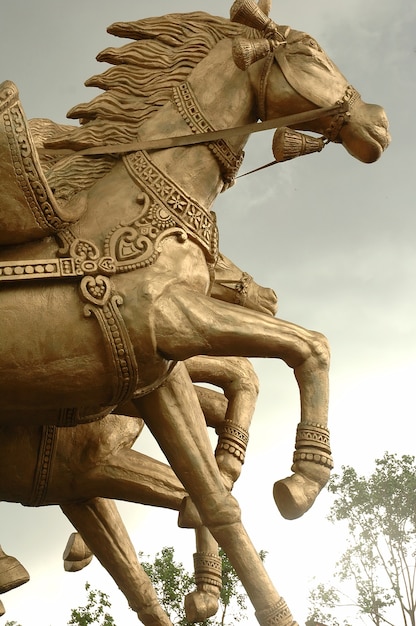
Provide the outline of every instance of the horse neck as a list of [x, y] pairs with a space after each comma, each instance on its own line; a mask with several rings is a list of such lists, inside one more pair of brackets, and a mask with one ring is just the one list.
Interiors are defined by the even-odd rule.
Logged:
[[[199, 109], [210, 126], [216, 130], [246, 124], [256, 120], [254, 95], [247, 73], [240, 70], [235, 66], [232, 57], [230, 40], [222, 40], [189, 75], [188, 81]], [[165, 172], [202, 205], [208, 209], [223, 188], [223, 183], [219, 164], [205, 144], [152, 152], [150, 157], [161, 170]], [[170, 102], [140, 128], [140, 139], [153, 139], [188, 134], [196, 131], [193, 120], [186, 124], [175, 103]], [[235, 136], [228, 140], [230, 147], [237, 153], [242, 150], [247, 140], [248, 136]]]

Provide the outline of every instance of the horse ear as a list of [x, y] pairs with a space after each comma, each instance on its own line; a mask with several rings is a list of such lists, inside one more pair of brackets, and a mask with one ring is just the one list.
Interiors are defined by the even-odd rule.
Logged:
[[258, 0], [258, 6], [263, 13], [268, 16], [270, 15], [271, 8], [272, 4], [272, 0]]

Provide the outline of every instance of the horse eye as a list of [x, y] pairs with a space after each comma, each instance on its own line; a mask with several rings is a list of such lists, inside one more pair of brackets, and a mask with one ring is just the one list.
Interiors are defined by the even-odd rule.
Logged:
[[314, 39], [310, 39], [309, 41], [309, 45], [313, 48], [319, 50], [319, 46], [315, 40]]

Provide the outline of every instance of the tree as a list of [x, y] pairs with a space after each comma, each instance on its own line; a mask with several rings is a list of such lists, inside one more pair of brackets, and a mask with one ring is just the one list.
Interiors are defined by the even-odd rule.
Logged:
[[111, 608], [111, 603], [109, 602], [108, 595], [98, 590], [93, 590], [88, 582], [84, 585], [88, 595], [86, 606], [71, 610], [71, 618], [67, 625], [86, 626], [93, 624], [99, 626], [115, 626], [115, 623], [112, 617], [106, 610], [107, 608]]
[[193, 579], [191, 575], [187, 573], [182, 563], [176, 563], [174, 560], [174, 547], [164, 547], [155, 557], [153, 563], [141, 561], [143, 568], [151, 580], [160, 603], [172, 622], [180, 626], [187, 626], [187, 622], [183, 606], [183, 599], [193, 588]]
[[397, 626], [399, 617], [403, 626], [416, 626], [416, 470], [415, 457], [406, 455], [400, 458], [393, 454], [385, 453], [384, 457], [375, 461], [375, 471], [368, 477], [359, 476], [351, 466], [342, 467], [342, 474], [333, 476], [329, 484], [329, 491], [335, 496], [328, 519], [334, 523], [345, 522], [348, 529], [347, 549], [342, 555], [335, 568], [335, 578], [346, 591], [320, 583], [310, 594], [310, 621], [321, 621], [330, 626], [336, 626], [341, 623], [337, 618], [341, 606], [355, 607], [361, 617], [377, 626], [386, 625]]
[[[178, 626], [191, 626], [186, 619], [184, 608], [184, 597], [194, 589], [194, 579], [185, 569], [182, 563], [175, 563], [174, 558], [174, 547], [164, 547], [161, 552], [157, 553], [153, 563], [142, 561], [142, 565], [154, 585], [159, 601], [173, 623]], [[246, 601], [247, 597], [236, 573], [224, 551], [220, 549], [220, 554], [222, 561], [222, 588], [220, 598], [219, 620], [212, 618], [204, 622], [202, 626], [225, 626], [239, 621], [246, 618], [244, 614], [247, 609]], [[264, 560], [267, 552], [261, 551], [259, 556]]]

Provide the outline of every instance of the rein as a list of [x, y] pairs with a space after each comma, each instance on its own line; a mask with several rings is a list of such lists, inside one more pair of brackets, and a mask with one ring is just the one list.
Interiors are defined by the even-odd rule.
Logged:
[[124, 154], [141, 150], [149, 151], [204, 143], [237, 136], [243, 136], [267, 130], [299, 124], [332, 115], [346, 114], [349, 107], [347, 102], [343, 101], [329, 107], [318, 108], [314, 110], [265, 121], [252, 123], [241, 126], [228, 128], [219, 130], [151, 140], [138, 141], [121, 144], [108, 144], [79, 150], [38, 148], [39, 154], [59, 154], [66, 155], [76, 153], [83, 156], [99, 156], [107, 154]]

